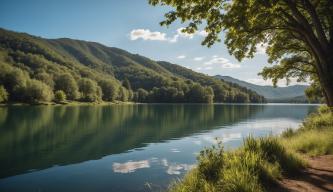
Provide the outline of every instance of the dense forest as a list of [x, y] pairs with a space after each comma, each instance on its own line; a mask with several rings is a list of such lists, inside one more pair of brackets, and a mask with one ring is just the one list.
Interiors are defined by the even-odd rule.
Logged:
[[191, 70], [178, 65], [165, 62], [157, 62], [142, 56], [116, 48], [107, 47], [98, 43], [75, 40], [65, 38], [59, 39], [45, 39], [21, 33], [0, 29], [0, 102], [46, 103], [50, 102], [63, 103], [70, 101], [93, 102], [110, 101], [159, 102], [164, 103], [171, 102], [175, 103], [180, 102], [206, 103], [219, 102], [265, 102], [265, 98], [250, 90]]

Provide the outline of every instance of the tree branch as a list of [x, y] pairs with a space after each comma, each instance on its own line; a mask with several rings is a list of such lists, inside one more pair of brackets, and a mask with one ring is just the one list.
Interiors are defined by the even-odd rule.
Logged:
[[325, 33], [320, 20], [315, 9], [309, 0], [304, 0], [304, 5], [305, 7], [308, 11], [313, 20], [313, 23], [318, 36], [320, 42], [326, 50], [328, 47], [328, 41], [326, 37]]

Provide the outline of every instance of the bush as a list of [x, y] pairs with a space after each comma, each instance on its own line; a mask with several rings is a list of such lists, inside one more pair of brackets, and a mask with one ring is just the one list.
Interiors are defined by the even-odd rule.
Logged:
[[59, 90], [55, 92], [54, 97], [55, 102], [60, 103], [67, 101], [66, 100], [66, 95], [64, 91], [60, 90]]
[[50, 87], [44, 83], [37, 80], [31, 79], [27, 81], [26, 86], [27, 87], [22, 88], [24, 93], [23, 94], [24, 100], [30, 103], [48, 102], [52, 100], [53, 98], [53, 93]]
[[222, 169], [224, 164], [223, 151], [222, 143], [220, 141], [217, 146], [212, 146], [211, 148], [207, 148], [201, 151], [199, 156], [198, 157], [198, 170], [199, 172], [205, 180], [212, 182], [214, 182], [218, 181]]
[[295, 133], [293, 129], [289, 128], [287, 129], [284, 131], [283, 131], [281, 136], [287, 138], [288, 137], [292, 137]]
[[0, 85], [0, 103], [5, 102], [8, 100], [8, 93], [4, 87], [5, 86]]

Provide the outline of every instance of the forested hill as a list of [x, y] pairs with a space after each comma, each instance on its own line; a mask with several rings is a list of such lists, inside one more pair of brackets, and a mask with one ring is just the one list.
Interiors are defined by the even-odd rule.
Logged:
[[269, 102], [308, 102], [306, 97], [305, 94], [305, 89], [309, 86], [303, 85], [296, 85], [284, 87], [276, 87], [276, 88], [272, 86], [263, 86], [257, 85], [243, 81], [227, 76], [216, 75], [215, 77], [218, 79], [221, 79], [227, 82], [229, 82], [234, 83], [252, 90], [265, 97], [268, 101]]
[[66, 38], [56, 39], [45, 39], [22, 33], [17, 33], [0, 28], [0, 102], [10, 101], [15, 102], [27, 102], [32, 103], [56, 101], [60, 103], [73, 100], [90, 102], [109, 101], [166, 102], [197, 102], [201, 103], [218, 102], [265, 102], [264, 98], [256, 93], [245, 88], [207, 76], [177, 65], [164, 62], [157, 62], [145, 57], [116, 48], [107, 47], [99, 43], [76, 40]]

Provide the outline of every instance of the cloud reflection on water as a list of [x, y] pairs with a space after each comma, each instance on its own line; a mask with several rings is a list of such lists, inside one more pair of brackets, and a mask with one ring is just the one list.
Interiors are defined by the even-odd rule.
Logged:
[[112, 168], [113, 166], [113, 171], [117, 173], [130, 173], [134, 172], [138, 169], [146, 168], [150, 168], [150, 164], [148, 160], [143, 160], [141, 161], [129, 161], [125, 163], [113, 163]]
[[122, 174], [132, 173], [139, 169], [147, 168], [151, 168], [151, 164], [156, 164], [158, 165], [166, 168], [166, 173], [170, 175], [179, 175], [195, 167], [197, 165], [193, 164], [189, 164], [181, 163], [170, 162], [165, 158], [159, 159], [155, 157], [154, 157], [149, 160], [134, 161], [130, 161], [123, 163], [116, 163], [118, 162], [113, 163], [112, 167], [114, 172], [117, 173], [124, 173]]

